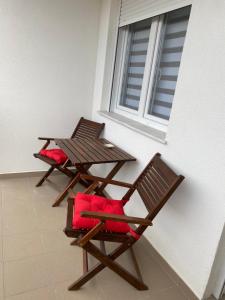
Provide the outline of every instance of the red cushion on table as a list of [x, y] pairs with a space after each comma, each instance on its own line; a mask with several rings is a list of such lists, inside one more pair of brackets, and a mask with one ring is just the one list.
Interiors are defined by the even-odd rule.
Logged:
[[[72, 225], [74, 229], [91, 229], [100, 222], [99, 219], [91, 218], [81, 217], [80, 213], [84, 211], [101, 212], [107, 213], [111, 214], [124, 215], [123, 205], [122, 201], [118, 200], [113, 200], [98, 196], [94, 195], [90, 195], [81, 193], [77, 193], [76, 197], [74, 199], [74, 205], [73, 220]], [[130, 231], [130, 227], [127, 223], [111, 221], [106, 221], [105, 226], [105, 230], [116, 232], [126, 233]]]
[[64, 152], [63, 150], [59, 149], [44, 149], [39, 152], [40, 155], [45, 156], [49, 158], [54, 160], [57, 164], [63, 164], [68, 158]]

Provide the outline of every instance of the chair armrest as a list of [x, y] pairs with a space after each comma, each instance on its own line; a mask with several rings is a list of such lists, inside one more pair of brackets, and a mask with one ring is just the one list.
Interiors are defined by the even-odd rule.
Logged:
[[38, 137], [39, 140], [45, 140], [54, 141], [55, 139], [56, 138], [48, 137]]
[[128, 188], [132, 188], [133, 186], [134, 185], [124, 182], [115, 180], [111, 180], [104, 178], [96, 176], [89, 175], [83, 174], [80, 175], [82, 179], [86, 179], [92, 181], [104, 182], [110, 184], [119, 186]]
[[82, 213], [81, 211], [81, 216], [84, 217], [92, 218], [96, 218], [102, 221], [106, 221], [109, 220], [119, 222], [123, 222], [133, 224], [138, 224], [142, 225], [151, 226], [152, 224], [152, 222], [150, 220], [142, 218], [137, 217], [133, 217], [124, 215], [110, 214], [106, 213], [96, 212], [83, 211]]
[[46, 149], [49, 145], [51, 141], [54, 141], [54, 138], [48, 137], [38, 137], [39, 140], [43, 140], [46, 141], [46, 142], [41, 149], [42, 150]]

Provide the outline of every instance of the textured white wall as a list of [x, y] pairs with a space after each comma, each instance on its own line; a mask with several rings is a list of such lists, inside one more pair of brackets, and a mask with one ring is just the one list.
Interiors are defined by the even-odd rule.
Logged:
[[91, 117], [91, 111], [96, 59], [100, 5], [100, 0], [28, 0], [0, 0], [0, 134], [1, 140], [0, 173], [29, 171], [45, 169], [46, 165], [33, 158], [31, 154], [40, 148], [41, 143], [37, 141], [37, 136], [70, 136], [74, 127], [80, 116]]
[[[110, 54], [113, 48], [110, 35], [115, 34], [113, 22], [109, 25], [109, 17], [115, 9], [116, 1], [105, 0], [103, 3], [102, 12], [94, 97], [93, 116], [97, 120], [106, 122], [105, 136], [112, 141], [138, 158], [138, 162], [127, 164], [116, 178], [131, 181], [146, 164], [155, 152], [161, 152], [163, 156], [177, 172], [185, 175], [186, 179], [154, 221], [154, 226], [145, 233], [153, 245], [190, 287], [198, 297], [202, 298], [207, 284], [219, 241], [222, 232], [225, 216], [224, 202], [225, 196], [224, 184], [225, 180], [225, 156], [224, 152], [225, 144], [225, 121], [224, 81], [225, 75], [224, 42], [225, 30], [224, 22], [225, 16], [225, 2], [221, 0], [193, 0], [193, 5], [185, 45], [171, 118], [169, 124], [167, 138], [168, 144], [164, 145], [120, 125], [99, 115], [97, 111], [101, 109], [101, 101], [109, 96], [107, 87], [104, 83], [111, 71], [107, 66], [114, 59]], [[137, 195], [130, 204], [128, 213], [135, 215], [144, 213]], [[122, 193], [117, 190], [109, 189], [116, 198]], [[106, 168], [98, 170], [104, 172]], [[110, 47], [106, 47], [107, 42]]]

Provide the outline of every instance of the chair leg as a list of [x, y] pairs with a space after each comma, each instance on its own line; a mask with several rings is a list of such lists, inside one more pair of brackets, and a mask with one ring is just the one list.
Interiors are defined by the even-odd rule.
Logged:
[[131, 246], [127, 244], [123, 244], [115, 250], [109, 255], [105, 255], [95, 246], [92, 243], [88, 242], [84, 247], [84, 249], [101, 262], [95, 266], [87, 272], [71, 285], [68, 289], [71, 290], [77, 290], [92, 278], [98, 273], [106, 267], [110, 268], [110, 269], [116, 273], [121, 277], [128, 282], [137, 289], [140, 290], [146, 290], [149, 288], [142, 282], [144, 281], [139, 280], [129, 272], [117, 263], [113, 261], [129, 248]]
[[41, 186], [44, 181], [48, 178], [55, 168], [54, 166], [51, 166], [49, 169], [40, 180], [36, 185], [36, 187], [37, 187]]
[[52, 207], [56, 207], [59, 206], [62, 201], [63, 201], [67, 194], [69, 190], [73, 188], [75, 185], [75, 184], [79, 182], [80, 178], [80, 174], [78, 172], [77, 174], [69, 183], [62, 193], [59, 194], [56, 200], [52, 206]]
[[[82, 276], [72, 284], [68, 287], [68, 290], [77, 290], [81, 287], [96, 275], [106, 267], [107, 266], [101, 263], [98, 263], [90, 269], [89, 270], [87, 273]], [[112, 252], [111, 252], [109, 256], [113, 261], [126, 251], [129, 247], [128, 245], [124, 243], [124, 244], [121, 245]]]
[[87, 273], [88, 271], [88, 254], [86, 250], [84, 248], [83, 251], [83, 274]]

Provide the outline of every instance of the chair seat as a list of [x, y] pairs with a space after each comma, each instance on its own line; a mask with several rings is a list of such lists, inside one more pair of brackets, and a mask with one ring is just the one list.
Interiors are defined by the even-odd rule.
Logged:
[[[119, 200], [114, 200], [94, 195], [85, 194], [81, 193], [77, 193], [76, 197], [74, 199], [74, 204], [72, 225], [73, 229], [91, 229], [99, 223], [99, 220], [94, 218], [81, 217], [81, 212], [87, 211], [108, 213], [111, 214], [124, 215], [123, 202]], [[121, 222], [117, 222], [108, 220], [106, 221], [104, 230], [105, 230], [117, 233], [126, 233], [130, 232], [130, 227], [127, 223]]]
[[53, 160], [58, 164], [62, 164], [65, 163], [68, 158], [64, 151], [61, 149], [43, 149], [38, 153], [41, 155], [49, 158]]

